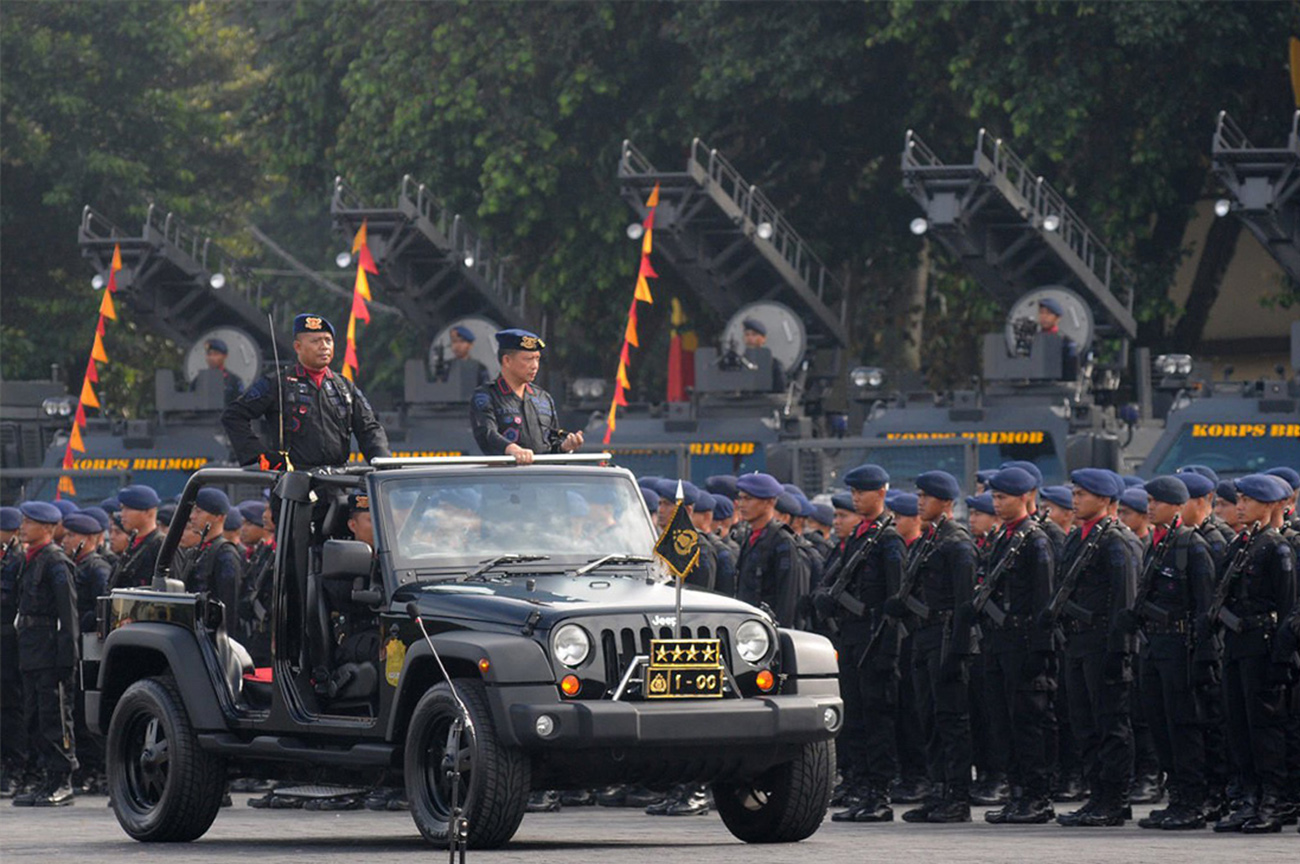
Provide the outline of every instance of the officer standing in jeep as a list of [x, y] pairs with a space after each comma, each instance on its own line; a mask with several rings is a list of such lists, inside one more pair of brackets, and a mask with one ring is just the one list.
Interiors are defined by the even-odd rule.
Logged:
[[[293, 346], [298, 360], [294, 366], [257, 381], [222, 413], [222, 423], [240, 465], [256, 463], [267, 469], [293, 468], [299, 470], [346, 465], [350, 456], [353, 435], [366, 459], [390, 456], [387, 436], [368, 400], [354, 383], [333, 373], [329, 367], [334, 355], [334, 327], [325, 317], [305, 312], [295, 317]], [[269, 446], [253, 431], [252, 424], [256, 418], [267, 418], [272, 435], [283, 435], [283, 440]], [[288, 466], [282, 452], [288, 455]]]
[[485, 455], [513, 455], [519, 464], [531, 464], [536, 453], [572, 452], [583, 444], [583, 432], [564, 433], [558, 427], [557, 408], [550, 394], [533, 384], [540, 366], [540, 357], [546, 343], [535, 334], [521, 329], [506, 329], [496, 333], [501, 371], [495, 382], [477, 387], [471, 400], [470, 421], [477, 445]]

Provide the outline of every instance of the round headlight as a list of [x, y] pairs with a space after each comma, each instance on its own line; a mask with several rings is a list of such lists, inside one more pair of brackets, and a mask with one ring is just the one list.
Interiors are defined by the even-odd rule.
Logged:
[[591, 644], [589, 636], [583, 628], [575, 624], [566, 624], [556, 630], [552, 640], [554, 655], [563, 664], [570, 667], [577, 667], [586, 660], [590, 652]]
[[757, 620], [747, 620], [736, 630], [736, 650], [744, 660], [750, 663], [757, 663], [767, 655], [771, 645], [768, 629]]

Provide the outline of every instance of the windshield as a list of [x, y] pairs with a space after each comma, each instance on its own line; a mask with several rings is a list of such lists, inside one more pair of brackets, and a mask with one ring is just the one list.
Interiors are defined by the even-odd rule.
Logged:
[[1278, 465], [1300, 465], [1300, 438], [1293, 435], [1268, 435], [1277, 427], [1283, 432], [1291, 431], [1286, 427], [1261, 424], [1222, 424], [1188, 423], [1183, 425], [1178, 435], [1148, 473], [1152, 476], [1174, 473], [1180, 466], [1196, 464], [1208, 466], [1223, 477], [1234, 477], [1266, 470]]
[[494, 469], [467, 474], [386, 479], [379, 485], [385, 541], [397, 569], [471, 568], [488, 559], [504, 555], [548, 556], [541, 568], [582, 564], [601, 555], [650, 556], [655, 538], [642, 498], [629, 476], [606, 471], [575, 472], [509, 471]]

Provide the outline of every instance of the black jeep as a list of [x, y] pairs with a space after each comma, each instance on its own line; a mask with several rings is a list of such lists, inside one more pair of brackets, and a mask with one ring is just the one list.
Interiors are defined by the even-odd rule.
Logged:
[[[498, 847], [515, 835], [532, 789], [584, 789], [629, 782], [659, 789], [684, 782], [711, 783], [718, 812], [733, 834], [748, 842], [795, 842], [814, 833], [825, 815], [835, 770], [834, 741], [842, 716], [833, 648], [822, 636], [775, 627], [770, 614], [728, 597], [686, 589], [677, 622], [674, 585], [650, 559], [655, 529], [629, 471], [569, 460], [521, 467], [417, 459], [331, 473], [201, 469], [189, 481], [162, 551], [154, 588], [117, 590], [100, 600], [100, 632], [87, 636], [83, 672], [88, 723], [105, 733], [111, 802], [126, 833], [141, 841], [188, 841], [202, 836], [214, 821], [230, 777], [253, 777], [364, 788], [401, 778], [419, 831], [432, 842], [448, 843], [454, 776], [472, 847]], [[205, 593], [187, 593], [170, 570], [183, 527], [202, 485], [271, 487], [277, 526], [269, 665], [256, 669], [236, 639], [239, 614]], [[340, 663], [336, 656], [338, 624], [349, 617], [370, 627], [370, 655]], [[351, 538], [346, 527], [348, 492], [369, 495], [376, 548]], [[461, 701], [471, 716], [463, 734], [452, 734]]]

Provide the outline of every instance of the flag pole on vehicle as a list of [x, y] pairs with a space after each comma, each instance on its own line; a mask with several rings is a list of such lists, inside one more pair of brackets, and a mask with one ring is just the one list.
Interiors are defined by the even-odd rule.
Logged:
[[675, 507], [668, 524], [656, 543], [654, 551], [676, 578], [675, 621], [675, 636], [680, 639], [682, 634], [682, 597], [683, 583], [699, 561], [699, 536], [689, 516], [684, 508], [684, 492], [682, 481], [678, 480]]

